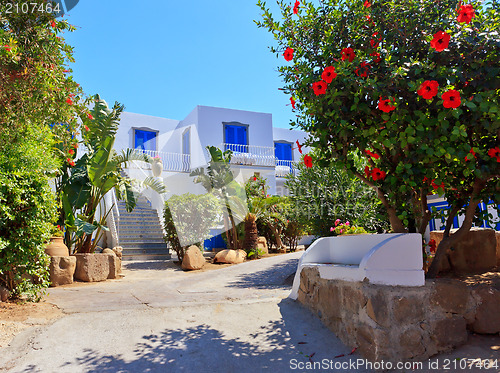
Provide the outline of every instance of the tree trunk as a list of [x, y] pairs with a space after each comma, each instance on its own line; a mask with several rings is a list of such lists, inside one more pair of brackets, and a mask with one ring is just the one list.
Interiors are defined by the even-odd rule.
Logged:
[[281, 240], [281, 231], [271, 224], [269, 224], [269, 226], [271, 230], [274, 234], [276, 242], [277, 250], [283, 249], [284, 247], [284, 246]]
[[244, 240], [243, 249], [248, 253], [252, 252], [256, 252], [257, 245], [258, 239], [258, 232], [256, 222], [256, 218], [254, 214], [248, 213], [245, 218], [244, 224], [245, 232], [245, 236]]

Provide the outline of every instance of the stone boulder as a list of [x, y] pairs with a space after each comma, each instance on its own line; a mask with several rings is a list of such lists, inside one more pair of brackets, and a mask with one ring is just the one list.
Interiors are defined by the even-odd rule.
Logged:
[[[451, 264], [451, 268], [454, 272], [463, 274], [489, 271], [497, 266], [497, 245], [495, 232], [493, 229], [477, 228], [472, 228], [461, 240], [454, 245], [453, 250], [449, 250], [445, 259], [441, 265], [441, 270], [446, 271], [448, 268], [448, 263]], [[430, 238], [435, 240], [438, 246], [443, 237], [443, 231], [431, 231]], [[451, 236], [458, 230], [453, 228], [450, 232]]]
[[0, 286], [0, 302], [5, 302], [9, 299], [10, 295], [10, 294], [9, 290], [2, 286]]
[[77, 260], [75, 256], [52, 256], [49, 268], [50, 282], [50, 286], [55, 287], [59, 286], [73, 283], [73, 278], [76, 268], [76, 264]]
[[257, 247], [263, 254], [268, 254], [269, 252], [266, 238], [262, 236], [260, 236], [259, 238], [258, 236]]
[[181, 267], [185, 270], [199, 270], [204, 266], [206, 262], [202, 252], [198, 246], [192, 244], [186, 251], [184, 255]]
[[227, 249], [221, 251], [217, 253], [214, 259], [214, 263], [218, 263], [237, 264], [244, 262], [245, 258], [246, 258], [247, 254], [244, 250], [233, 250]]
[[104, 281], [107, 279], [113, 279], [118, 277], [121, 266], [120, 260], [113, 254], [106, 254], [100, 253], [98, 254], [73, 254], [76, 258], [76, 264], [75, 279], [87, 282], [93, 282]]
[[478, 286], [472, 291], [472, 295], [478, 300], [474, 321], [470, 326], [471, 330], [480, 334], [495, 334], [500, 333], [500, 290], [494, 288], [489, 286]]

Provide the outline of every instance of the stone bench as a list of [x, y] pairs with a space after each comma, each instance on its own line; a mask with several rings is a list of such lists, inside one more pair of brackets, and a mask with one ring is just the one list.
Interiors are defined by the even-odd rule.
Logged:
[[423, 263], [422, 250], [422, 238], [420, 234], [414, 233], [412, 234], [368, 234], [349, 236], [326, 237], [316, 240], [305, 252], [299, 261], [290, 297], [297, 300], [298, 291], [300, 284], [300, 273], [304, 267], [316, 267], [322, 279], [333, 279], [357, 282], [367, 280], [371, 283], [398, 286], [425, 286], [425, 276], [422, 267]]

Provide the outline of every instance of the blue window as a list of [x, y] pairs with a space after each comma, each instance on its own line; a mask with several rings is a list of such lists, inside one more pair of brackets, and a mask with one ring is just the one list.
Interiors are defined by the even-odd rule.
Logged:
[[144, 150], [156, 151], [156, 132], [136, 129], [134, 132], [134, 148]]
[[190, 154], [190, 129], [189, 129], [185, 131], [182, 136], [182, 154]]
[[247, 126], [241, 125], [233, 125], [225, 124], [224, 128], [225, 134], [225, 143], [230, 145], [226, 145], [226, 150], [228, 149], [232, 150], [236, 152], [248, 152], [247, 146], [248, 144], [247, 135], [248, 129], [247, 131]]
[[282, 143], [276, 142], [275, 145], [275, 155], [278, 160], [285, 161], [292, 161], [292, 144], [288, 143]]

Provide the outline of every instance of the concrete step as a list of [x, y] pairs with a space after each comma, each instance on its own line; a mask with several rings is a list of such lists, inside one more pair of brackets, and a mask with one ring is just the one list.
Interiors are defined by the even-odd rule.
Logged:
[[120, 236], [120, 242], [123, 246], [124, 243], [126, 246], [130, 246], [135, 243], [141, 244], [158, 243], [165, 243], [163, 236], [150, 237], [146, 236], [145, 237], [139, 236], [127, 236], [129, 237]]
[[170, 260], [171, 258], [171, 254], [141, 254], [125, 255], [125, 253], [122, 257], [123, 262], [124, 261], [133, 261], [162, 260]]
[[162, 249], [166, 250], [167, 246], [166, 242], [159, 242], [161, 241], [155, 242], [146, 242], [148, 243], [140, 242], [124, 242], [120, 241], [120, 247], [121, 245], [124, 250], [162, 250]]
[[119, 223], [120, 225], [124, 223], [130, 224], [133, 223], [148, 222], [146, 223], [151, 224], [155, 223], [159, 225], [160, 223], [158, 217], [145, 217], [137, 216], [131, 217], [133, 216], [129, 216], [125, 217], [120, 217]]

